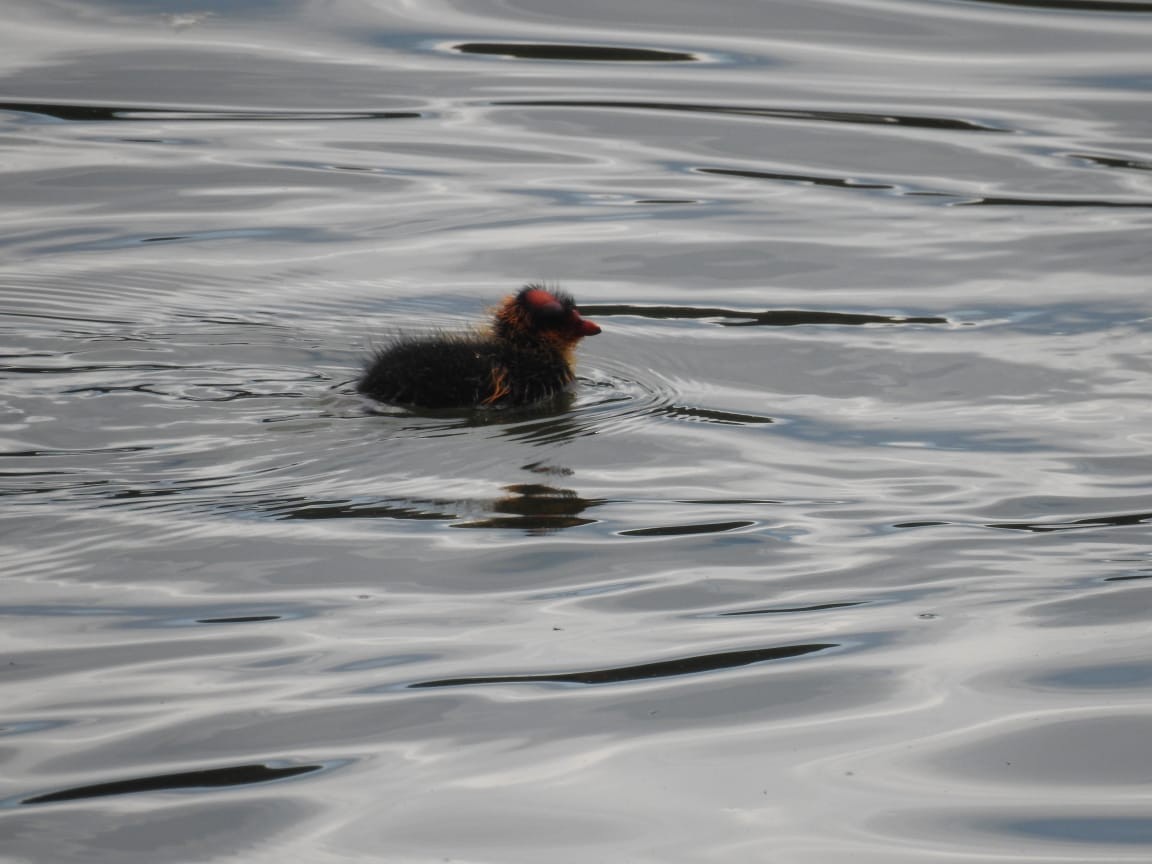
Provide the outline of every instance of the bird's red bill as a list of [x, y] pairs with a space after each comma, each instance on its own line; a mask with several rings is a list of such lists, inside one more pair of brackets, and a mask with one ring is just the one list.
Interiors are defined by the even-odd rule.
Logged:
[[577, 329], [581, 336], [589, 336], [601, 333], [601, 327], [590, 320], [584, 319], [577, 314]]

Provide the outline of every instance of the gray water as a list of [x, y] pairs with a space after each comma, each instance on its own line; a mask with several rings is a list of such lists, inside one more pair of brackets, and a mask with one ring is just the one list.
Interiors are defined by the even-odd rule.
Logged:
[[[527, 0], [195, 3], [8, 0], [0, 39], [2, 588], [0, 858], [6, 862], [772, 862], [776, 864], [1143, 862], [1152, 857], [1152, 543], [1150, 228], [1152, 224], [1152, 4], [1082, 0], [720, 0], [712, 3]], [[562, 284], [604, 333], [583, 343], [571, 402], [528, 411], [428, 416], [370, 404], [352, 386], [364, 357], [395, 332], [467, 326], [520, 283]]]

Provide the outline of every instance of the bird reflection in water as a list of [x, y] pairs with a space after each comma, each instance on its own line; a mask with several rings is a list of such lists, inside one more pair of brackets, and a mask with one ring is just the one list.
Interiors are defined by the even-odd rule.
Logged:
[[492, 515], [452, 524], [458, 528], [493, 528], [522, 530], [530, 534], [541, 535], [597, 522], [596, 519], [585, 518], [579, 515], [589, 508], [602, 503], [601, 499], [582, 498], [573, 490], [540, 483], [520, 483], [503, 487], [508, 494], [493, 500], [490, 505]]

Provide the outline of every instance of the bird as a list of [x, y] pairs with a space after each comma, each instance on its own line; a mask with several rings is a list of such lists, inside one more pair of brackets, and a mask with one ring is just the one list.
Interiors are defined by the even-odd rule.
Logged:
[[581, 316], [570, 293], [529, 283], [495, 307], [490, 326], [463, 332], [439, 332], [428, 335], [401, 335], [371, 355], [357, 384], [357, 392], [374, 399], [399, 406], [435, 409], [489, 408], [530, 405], [564, 391], [574, 380], [573, 353], [581, 338], [601, 333], [601, 327]]

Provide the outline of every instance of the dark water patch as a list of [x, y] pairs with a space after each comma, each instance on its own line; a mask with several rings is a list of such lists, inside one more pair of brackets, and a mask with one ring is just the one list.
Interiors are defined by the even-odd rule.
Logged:
[[715, 617], [737, 617], [782, 614], [789, 614], [831, 610], [866, 605], [865, 601], [855, 601], [853, 602], [838, 602], [796, 607], [785, 607], [730, 611], [715, 613]]
[[1047, 208], [1078, 208], [1082, 207], [1105, 208], [1138, 209], [1152, 208], [1152, 201], [1118, 201], [1106, 199], [1001, 197], [981, 197], [952, 203], [948, 206], [1013, 206]]
[[[706, 499], [679, 499], [674, 503], [696, 506], [711, 506], [782, 505], [796, 502], [791, 502], [780, 499], [724, 498], [710, 498]], [[839, 503], [830, 501], [820, 503]]]
[[0, 368], [0, 372], [16, 374], [73, 374], [97, 372], [158, 371], [185, 370], [188, 366], [177, 364], [143, 363], [126, 363], [124, 364], [100, 364], [53, 366], [19, 366], [7, 364]]
[[590, 101], [572, 100], [517, 100], [493, 102], [494, 105], [558, 108], [593, 108], [715, 114], [733, 116], [839, 123], [894, 126], [962, 131], [1008, 133], [1014, 130], [961, 119], [918, 115], [799, 109], [757, 106], [739, 106], [662, 102]]
[[534, 473], [553, 476], [572, 476], [575, 472], [570, 468], [563, 466], [553, 465], [541, 462], [533, 462], [521, 466], [521, 469], [527, 471]]
[[841, 178], [773, 172], [732, 169], [708, 168], [695, 168], [697, 173], [727, 176], [737, 176], [758, 179], [778, 180], [822, 186], [853, 189], [876, 190], [897, 190], [897, 186], [893, 184], [860, 182], [849, 178]]
[[448, 47], [460, 53], [497, 56], [519, 59], [597, 62], [698, 62], [701, 58], [694, 54], [654, 49], [644, 49], [616, 46], [547, 43], [486, 43], [475, 42], [455, 44]]
[[921, 324], [952, 324], [948, 318], [935, 316], [898, 316], [871, 314], [830, 312], [821, 310], [771, 310], [759, 311], [712, 307], [678, 306], [642, 306], [627, 304], [581, 305], [582, 313], [591, 316], [631, 316], [663, 320], [686, 319], [705, 320], [724, 326], [736, 327], [749, 326], [774, 326], [783, 327], [811, 325], [856, 326], [875, 324], [894, 325]]
[[[173, 609], [169, 610], [145, 609], [140, 611], [147, 613], [148, 618], [140, 618], [129, 623], [127, 627], [134, 629], [194, 627], [204, 625], [259, 623], [277, 621], [300, 620], [314, 617], [319, 613], [317, 609], [299, 606], [281, 611], [264, 607], [250, 610], [238, 609], [233, 605], [202, 607], [198, 614], [189, 614], [190, 610]], [[159, 614], [166, 611], [166, 615]]]
[[1059, 522], [1007, 522], [987, 524], [983, 527], [1039, 533], [1047, 533], [1100, 528], [1142, 525], [1152, 520], [1152, 512], [1091, 517]]
[[1152, 162], [1133, 159], [1078, 153], [1069, 153], [1065, 155], [1071, 159], [1079, 160], [1103, 167], [1144, 171], [1152, 171]]
[[212, 618], [195, 619], [197, 624], [229, 624], [262, 622], [282, 620], [282, 616], [274, 615], [255, 615], [253, 616], [243, 616]]
[[1152, 579], [1152, 571], [1151, 571], [1121, 576], [1115, 576], [1107, 577], [1102, 581], [1109, 582], [1134, 581], [1137, 580]]
[[770, 417], [679, 405], [671, 405], [656, 408], [649, 412], [649, 416], [663, 416], [678, 420], [684, 420], [692, 422], [702, 422], [736, 426], [773, 424], [778, 421]]
[[99, 492], [99, 497], [108, 501], [116, 502], [131, 501], [150, 501], [154, 499], [182, 495], [188, 492], [214, 488], [226, 484], [216, 483], [183, 483], [179, 488], [117, 488], [105, 481], [105, 488]]
[[1105, 13], [1152, 13], [1152, 3], [1138, 2], [1115, 2], [1111, 0], [956, 0], [956, 2], [965, 2], [977, 5], [997, 5], [1056, 11], [1078, 11]]
[[411, 119], [424, 117], [420, 112], [336, 111], [285, 111], [161, 108], [99, 104], [75, 104], [47, 102], [2, 101], [0, 109], [78, 122], [139, 121], [260, 121], [324, 121]]
[[632, 666], [582, 672], [528, 675], [473, 676], [411, 683], [409, 689], [511, 683], [550, 683], [592, 685], [614, 684], [681, 676], [741, 667], [771, 661], [788, 659], [840, 647], [838, 643], [811, 643], [695, 656]]
[[893, 528], [902, 529], [928, 527], [935, 527], [953, 524], [953, 523], [942, 521], [926, 520], [924, 521], [914, 521], [895, 523], [891, 526]]
[[565, 529], [597, 524], [600, 520], [561, 515], [541, 515], [537, 516], [492, 516], [451, 524], [452, 528], [520, 530], [530, 534], [543, 534], [552, 533]]
[[680, 536], [724, 533], [754, 526], [757, 522], [748, 520], [736, 520], [724, 522], [709, 523], [630, 529], [617, 532], [619, 536], [642, 537], [667, 536]]
[[216, 769], [211, 769], [137, 778], [70, 788], [23, 799], [20, 803], [25, 805], [42, 804], [160, 791], [189, 791], [202, 789], [247, 786], [282, 780], [323, 770], [324, 765], [304, 765], [279, 768], [261, 764], [249, 764]]

